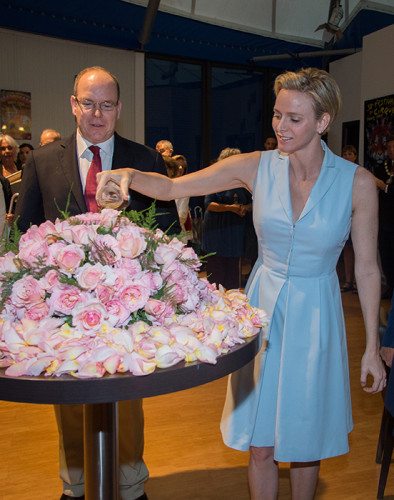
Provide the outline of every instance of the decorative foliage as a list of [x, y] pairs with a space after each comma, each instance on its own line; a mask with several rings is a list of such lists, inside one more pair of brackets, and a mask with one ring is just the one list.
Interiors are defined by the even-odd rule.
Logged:
[[250, 336], [256, 335], [266, 323], [266, 313], [249, 305], [246, 296], [236, 290], [226, 292], [197, 277], [200, 263], [194, 251], [175, 238], [170, 238], [158, 229], [153, 230], [146, 228], [154, 222], [154, 215], [149, 210], [144, 221], [138, 214], [138, 221], [143, 227], [138, 226], [118, 211], [106, 209], [99, 214], [87, 213], [54, 223], [48, 221], [38, 226], [32, 226], [19, 240], [18, 253], [10, 251], [0, 258], [0, 366], [7, 367], [6, 374], [12, 376], [47, 374], [52, 375], [71, 374], [77, 377], [102, 377], [105, 373], [130, 372], [137, 376], [153, 372], [156, 367], [165, 368], [184, 360], [188, 362], [197, 360], [215, 363], [218, 356]]

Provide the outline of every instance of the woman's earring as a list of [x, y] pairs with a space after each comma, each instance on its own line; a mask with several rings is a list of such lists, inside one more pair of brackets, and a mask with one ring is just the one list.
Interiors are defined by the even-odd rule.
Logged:
[[323, 131], [319, 130], [317, 131], [319, 135], [322, 135]]

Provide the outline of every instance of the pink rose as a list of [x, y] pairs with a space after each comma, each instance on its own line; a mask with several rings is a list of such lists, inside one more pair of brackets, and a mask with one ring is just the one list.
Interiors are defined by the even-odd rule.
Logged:
[[45, 292], [37, 280], [30, 275], [28, 275], [23, 277], [19, 280], [14, 283], [12, 290], [11, 298], [11, 302], [18, 308], [25, 307], [27, 308], [32, 305], [42, 301], [45, 296]]
[[80, 286], [85, 289], [90, 290], [94, 290], [97, 286], [97, 285], [105, 280], [106, 274], [104, 266], [98, 263], [93, 265], [87, 263], [78, 270], [77, 275], [77, 280]]
[[140, 309], [144, 307], [150, 295], [150, 290], [143, 284], [137, 281], [125, 286], [119, 293], [119, 298], [127, 309], [131, 313]]
[[74, 326], [79, 329], [84, 331], [93, 333], [98, 331], [108, 316], [107, 311], [103, 304], [97, 301], [92, 301], [79, 304], [75, 307], [72, 313]]
[[52, 292], [52, 291], [56, 285], [57, 287], [59, 284], [58, 280], [59, 276], [58, 272], [54, 269], [52, 269], [48, 271], [44, 277], [40, 279], [40, 284], [42, 288], [48, 292]]
[[64, 221], [69, 224], [73, 222], [74, 221], [79, 221], [87, 225], [100, 225], [102, 218], [101, 214], [99, 213], [86, 212], [86, 213], [81, 214], [71, 217], [70, 217], [69, 221]]
[[48, 265], [50, 262], [50, 254], [48, 245], [44, 239], [41, 239], [37, 241], [31, 240], [32, 241], [26, 240], [19, 245], [19, 259], [26, 261], [30, 265], [36, 264], [39, 257], [42, 259], [44, 265]]
[[191, 268], [195, 271], [198, 271], [201, 266], [201, 263], [198, 257], [193, 248], [189, 247], [184, 247], [180, 256], [181, 261], [182, 260], [187, 261], [186, 265], [190, 268]]
[[46, 302], [43, 301], [33, 305], [29, 308], [26, 311], [24, 316], [29, 319], [37, 322], [42, 320], [48, 316], [49, 311], [49, 307]]
[[157, 272], [151, 272], [147, 271], [142, 273], [138, 276], [139, 281], [145, 284], [145, 286], [154, 292], [160, 289], [163, 285], [163, 279], [159, 273]]
[[154, 257], [155, 261], [159, 264], [166, 264], [168, 265], [174, 261], [179, 255], [179, 251], [175, 248], [173, 248], [166, 244], [159, 244], [159, 245], [154, 253]]
[[122, 257], [134, 258], [141, 254], [145, 249], [147, 244], [144, 233], [141, 229], [136, 226], [123, 226], [118, 232], [116, 237]]
[[130, 312], [125, 306], [122, 301], [117, 299], [113, 299], [105, 303], [105, 306], [110, 316], [116, 319], [110, 322], [115, 326], [121, 326], [127, 323], [130, 317]]
[[115, 263], [115, 268], [123, 270], [131, 277], [132, 277], [141, 272], [142, 268], [140, 262], [136, 259], [124, 258], [126, 257], [122, 258], [122, 259]]
[[[50, 221], [46, 221], [40, 225], [36, 230], [36, 233], [34, 237], [36, 239], [45, 239], [46, 243], [49, 245], [57, 241], [58, 237], [58, 233], [54, 224]], [[31, 229], [34, 231], [34, 225]]]
[[95, 239], [95, 243], [92, 247], [90, 253], [90, 259], [94, 261], [99, 261], [108, 265], [111, 265], [118, 261], [121, 257], [119, 246], [117, 241], [114, 237], [109, 234], [102, 235], [98, 234]]
[[102, 209], [100, 213], [101, 217], [100, 224], [101, 225], [105, 227], [114, 227], [117, 223], [120, 212], [116, 210], [112, 209]]
[[0, 274], [8, 273], [11, 272], [11, 273], [18, 272], [18, 268], [15, 264], [15, 254], [11, 252], [8, 252], [8, 253], [0, 257]]
[[50, 246], [50, 251], [52, 254], [56, 263], [60, 268], [68, 273], [73, 273], [78, 268], [85, 258], [85, 254], [83, 250], [79, 245], [73, 244], [64, 244], [59, 242], [54, 244]]
[[50, 308], [50, 314], [59, 313], [69, 315], [79, 303], [83, 303], [87, 301], [89, 297], [89, 294], [80, 290], [79, 288], [70, 285], [66, 285], [62, 287], [56, 287], [48, 301]]
[[173, 299], [175, 303], [179, 304], [183, 302], [187, 299], [187, 287], [184, 283], [180, 282], [178, 283], [169, 281], [167, 285], [172, 285], [171, 290], [171, 294]]
[[111, 300], [114, 294], [114, 290], [113, 287], [99, 283], [96, 288], [95, 293], [98, 299], [104, 304], [105, 304], [110, 300]]
[[171, 302], [167, 301], [162, 301], [155, 299], [149, 298], [144, 308], [148, 316], [148, 319], [152, 321], [156, 320], [160, 322], [160, 323], [164, 323], [165, 319], [172, 317], [175, 312], [175, 309]]
[[190, 275], [189, 270], [186, 266], [179, 261], [177, 260], [170, 263], [166, 263], [163, 267], [162, 272], [164, 277], [171, 277], [171, 281], [178, 282], [185, 279]]
[[116, 293], [117, 293], [125, 287], [127, 283], [129, 283], [132, 277], [131, 275], [130, 275], [122, 269], [114, 268], [113, 271], [114, 275], [112, 280], [111, 283], [113, 283], [113, 288], [115, 292]]
[[84, 224], [80, 224], [71, 227], [72, 238], [74, 243], [82, 245], [86, 245], [91, 243], [95, 239], [96, 235], [96, 230], [94, 227], [85, 225]]
[[185, 247], [184, 243], [180, 240], [177, 238], [173, 238], [167, 243], [168, 245], [169, 246], [174, 249], [177, 249], [179, 253], [181, 253]]

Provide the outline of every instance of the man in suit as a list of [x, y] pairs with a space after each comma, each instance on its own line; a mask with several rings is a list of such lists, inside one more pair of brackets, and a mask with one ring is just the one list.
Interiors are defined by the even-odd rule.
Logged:
[[386, 392], [385, 400], [385, 404], [390, 413], [394, 416], [394, 369], [392, 369], [392, 364], [394, 353], [394, 296], [392, 300], [386, 330], [384, 336], [382, 340], [382, 346], [380, 352], [382, 358], [390, 369], [390, 374]]
[[387, 299], [392, 297], [394, 288], [394, 261], [393, 257], [394, 253], [394, 136], [389, 136], [386, 141], [387, 159], [382, 163], [375, 166], [373, 171], [379, 191], [379, 249], [383, 271], [385, 275], [387, 284], [387, 288], [382, 295], [382, 298]]
[[[59, 208], [64, 211], [69, 197], [68, 213], [74, 215], [91, 210], [94, 203], [94, 191], [90, 194], [91, 183], [95, 181], [95, 174], [89, 178], [89, 169], [100, 162], [102, 170], [107, 170], [128, 167], [165, 174], [165, 167], [161, 155], [152, 149], [125, 139], [115, 133], [115, 127], [120, 115], [122, 105], [119, 99], [119, 84], [111, 73], [99, 66], [82, 70], [76, 77], [71, 102], [72, 111], [76, 118], [77, 130], [72, 136], [32, 151], [25, 168], [16, 211], [19, 229], [25, 230], [32, 224], [39, 224], [48, 219], [54, 221], [59, 215]], [[148, 476], [148, 471], [143, 461], [143, 418], [142, 401], [119, 402], [119, 464], [120, 492], [122, 500], [145, 500], [144, 483]], [[61, 500], [84, 497], [83, 452], [83, 414], [81, 405], [55, 406], [59, 435], [59, 452], [60, 476], [63, 481], [63, 492]], [[165, 204], [157, 203], [157, 210], [163, 214], [157, 219], [161, 228], [165, 229], [175, 221], [179, 229], [175, 201]], [[148, 208], [153, 201], [132, 191], [130, 208], [138, 210]]]

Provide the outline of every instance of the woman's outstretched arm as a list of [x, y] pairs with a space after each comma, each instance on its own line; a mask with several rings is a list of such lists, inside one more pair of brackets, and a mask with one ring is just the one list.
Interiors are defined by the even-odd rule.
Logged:
[[124, 200], [128, 199], [129, 188], [152, 198], [166, 201], [186, 197], [203, 195], [222, 191], [239, 187], [243, 187], [252, 191], [261, 153], [254, 152], [246, 154], [232, 156], [202, 170], [180, 177], [171, 179], [163, 175], [126, 168], [98, 173], [98, 181], [97, 198], [99, 199], [103, 188], [110, 179], [120, 186]]

